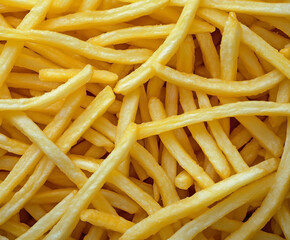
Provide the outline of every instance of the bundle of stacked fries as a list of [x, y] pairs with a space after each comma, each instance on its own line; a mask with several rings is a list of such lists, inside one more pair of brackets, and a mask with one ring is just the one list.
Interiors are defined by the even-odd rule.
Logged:
[[111, 239], [230, 240], [254, 239], [273, 240], [290, 239], [290, 167], [290, 39], [290, 4], [288, 0], [80, 0], [0, 0], [0, 87], [0, 239], [50, 239], [81, 239], [88, 240]]

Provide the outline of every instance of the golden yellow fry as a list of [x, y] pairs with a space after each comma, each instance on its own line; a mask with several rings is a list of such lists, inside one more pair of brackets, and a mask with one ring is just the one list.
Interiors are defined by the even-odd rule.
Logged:
[[168, 131], [194, 124], [206, 121], [209, 121], [226, 117], [245, 116], [258, 115], [256, 116], [266, 115], [277, 116], [281, 115], [285, 116], [289, 116], [290, 112], [289, 108], [290, 104], [286, 103], [281, 103], [258, 101], [252, 101], [250, 102], [242, 102], [230, 103], [219, 106], [212, 107], [211, 109], [200, 109], [184, 113], [177, 116], [172, 116], [165, 119], [159, 120], [153, 122], [143, 123], [138, 126], [138, 139], [140, 139], [154, 135], [156, 135], [166, 131]]
[[[115, 142], [117, 146], [119, 144], [119, 140], [121, 139], [123, 135], [125, 130], [126, 130], [130, 123], [135, 121], [135, 119], [139, 103], [140, 95], [140, 89], [136, 89], [135, 91], [125, 96], [124, 96], [119, 115], [118, 125], [117, 125]], [[125, 160], [121, 163], [119, 167], [118, 166], [119, 171], [126, 175], [129, 175], [129, 171], [130, 161], [129, 157], [127, 156]]]
[[109, 201], [114, 207], [121, 209], [131, 214], [135, 214], [136, 212], [140, 211], [140, 208], [136, 203], [126, 196], [116, 193], [115, 192], [103, 189], [100, 190], [100, 191]]
[[289, 188], [290, 182], [290, 168], [288, 167], [289, 163], [290, 155], [290, 143], [289, 145], [290, 137], [290, 120], [288, 117], [287, 133], [284, 151], [283, 152], [276, 176], [266, 197], [262, 203], [261, 207], [257, 210], [255, 212], [249, 220], [245, 223], [236, 231], [231, 234], [227, 239], [230, 240], [237, 239], [242, 236], [244, 237], [248, 237], [252, 236], [265, 225], [270, 218], [274, 215], [283, 201], [286, 195]]
[[285, 38], [279, 34], [272, 32], [264, 28], [254, 24], [254, 25], [251, 26], [251, 30], [258, 34], [261, 37], [270, 44], [270, 45], [279, 50], [283, 49], [288, 43], [289, 45], [289, 39]]
[[[64, 82], [66, 81], [80, 72], [80, 70], [78, 69], [43, 69], [39, 71], [39, 78], [41, 81], [48, 82]], [[118, 80], [118, 76], [114, 73], [103, 70], [93, 70], [93, 73], [90, 82], [99, 83], [106, 83], [108, 84], [113, 83]]]
[[29, 202], [29, 204], [40, 204], [40, 205], [52, 203], [56, 203], [60, 202], [67, 196], [76, 189], [70, 188], [65, 188], [63, 189], [56, 189], [48, 191], [43, 191], [36, 194], [34, 196]]
[[92, 129], [88, 129], [84, 134], [82, 137], [93, 144], [98, 147], [103, 147], [109, 150], [110, 149], [111, 151], [114, 147], [114, 144], [108, 139], [104, 136], [96, 131]]
[[289, 23], [289, 19], [281, 17], [262, 16], [255, 16], [259, 19], [267, 23], [268, 23], [273, 26], [282, 31], [290, 37], [290, 30]]
[[26, 232], [29, 228], [27, 225], [22, 223], [11, 220], [9, 220], [0, 226], [0, 229], [5, 230], [7, 232], [12, 234], [12, 235], [17, 237], [21, 235]]
[[92, 73], [92, 67], [88, 64], [80, 73], [73, 77], [67, 82], [61, 85], [56, 89], [41, 96], [27, 99], [0, 99], [0, 109], [5, 110], [25, 110], [37, 107], [45, 107], [52, 103], [53, 103], [67, 96], [79, 88], [90, 80]]
[[[241, 31], [241, 41], [245, 44], [256, 53], [274, 66], [280, 71], [287, 77], [290, 78], [290, 72], [289, 67], [290, 61], [270, 45], [264, 40], [252, 31], [246, 26], [240, 23]], [[198, 15], [220, 29], [223, 29], [227, 18], [227, 13], [216, 10], [210, 9], [205, 9], [203, 8], [198, 11]]]
[[177, 50], [180, 44], [184, 39], [191, 25], [191, 21], [193, 20], [194, 16], [199, 4], [199, 0], [189, 1], [184, 8], [180, 17], [174, 28], [164, 42], [153, 54], [147, 61], [136, 70], [119, 81], [115, 88], [115, 92], [125, 94], [136, 88], [147, 81], [151, 77], [154, 75], [151, 68], [154, 63], [157, 62], [164, 64], [166, 64], [174, 54]]
[[186, 89], [197, 91], [202, 91], [206, 93], [214, 95], [216, 94], [220, 96], [231, 97], [248, 96], [255, 95], [268, 90], [280, 82], [284, 79], [284, 75], [279, 72], [280, 71], [275, 70], [260, 77], [251, 80], [239, 81], [230, 81], [213, 78], [209, 79], [194, 74], [190, 74], [179, 72], [171, 68], [164, 66], [160, 64], [156, 63], [153, 67], [157, 76], [166, 81], [177, 85]]
[[68, 195], [53, 208], [50, 212], [45, 215], [34, 224], [30, 229], [20, 236], [17, 238], [20, 240], [28, 240], [33, 238], [37, 238], [41, 237], [44, 233], [51, 229], [53, 225], [57, 222], [64, 213], [65, 212], [76, 193], [76, 191], [73, 191]]
[[284, 234], [286, 237], [286, 239], [290, 237], [290, 228], [288, 222], [289, 224], [290, 218], [290, 213], [289, 208], [286, 203], [286, 200], [282, 205], [281, 207], [276, 214], [274, 218], [278, 220], [277, 221], [282, 229]]
[[172, 236], [171, 236], [170, 240], [179, 239], [183, 239], [185, 240], [192, 239], [200, 232], [208, 227], [216, 221], [240, 206], [257, 198], [265, 196], [267, 193], [273, 180], [274, 175], [272, 174], [236, 191], [224, 200], [208, 210], [190, 222], [186, 224], [180, 229]]
[[[175, 25], [173, 24], [166, 25], [141, 26], [122, 29], [117, 30], [110, 32], [108, 32], [92, 38], [88, 40], [90, 43], [102, 46], [106, 46], [112, 44], [116, 44], [125, 43], [129, 41], [133, 41], [139, 39], [151, 39], [166, 38], [171, 32]], [[189, 30], [189, 34], [193, 34], [201, 32], [212, 32], [216, 29], [205, 22], [195, 19], [192, 24], [192, 26]]]
[[94, 196], [99, 190], [105, 182], [109, 175], [118, 165], [129, 152], [132, 145], [136, 140], [136, 124], [130, 124], [120, 142], [108, 157], [102, 163], [96, 172], [93, 174], [79, 191], [69, 207], [58, 223], [57, 223], [46, 237], [48, 239], [54, 238], [56, 234], [59, 239], [69, 236], [78, 222], [80, 212], [86, 208], [93, 199]]
[[13, 153], [17, 155], [21, 155], [26, 151], [29, 146], [29, 145], [26, 144], [15, 139], [10, 138], [5, 135], [0, 133], [0, 147], [5, 150], [9, 152]]
[[[194, 178], [201, 188], [205, 188], [210, 186], [214, 184], [213, 180], [209, 177], [199, 165], [185, 152], [183, 148], [178, 142], [171, 131], [166, 133], [159, 134], [160, 139], [171, 155], [173, 155], [180, 165], [183, 168]], [[156, 99], [151, 98], [149, 102], [149, 108], [151, 116], [154, 121], [165, 118], [166, 116], [164, 109], [161, 102]]]
[[123, 233], [135, 224], [121, 217], [108, 214], [109, 213], [100, 212], [96, 210], [89, 209], [81, 212], [80, 217], [81, 221], [86, 221], [94, 225], [99, 227], [103, 227], [106, 229], [112, 230], [118, 232]]
[[[23, 48], [23, 43], [19, 42], [12, 41], [8, 41], [5, 45], [5, 46], [1, 53], [0, 58], [0, 86], [2, 86], [9, 73], [13, 67], [14, 63], [15, 62], [17, 57], [20, 53], [22, 48]], [[41, 0], [43, 1], [38, 1], [32, 9], [25, 17], [17, 28], [20, 29], [25, 30], [33, 28], [39, 24], [45, 18], [47, 11], [48, 11], [51, 4], [52, 0]]]
[[192, 177], [184, 170], [182, 171], [176, 176], [174, 180], [175, 184], [175, 186], [179, 188], [180, 189], [186, 190], [195, 183], [194, 182], [194, 181]]
[[49, 91], [58, 87], [61, 84], [56, 83], [44, 82], [39, 81], [39, 77], [35, 74], [31, 74], [27, 73], [26, 74], [20, 73], [10, 73], [5, 83], [6, 83], [8, 87], [21, 88], [25, 88], [35, 90], [40, 90]]
[[[68, 51], [72, 51], [82, 56], [86, 57], [90, 59], [99, 60], [118, 63], [125, 64], [135, 64], [144, 62], [151, 56], [152, 52], [151, 50], [143, 49], [137, 49], [117, 50], [109, 48], [106, 48], [91, 44], [74, 37], [67, 35], [55, 32], [44, 31], [38, 30], [25, 30], [27, 31], [13, 29], [1, 28], [0, 35], [0, 39], [10, 39], [17, 40], [30, 41], [55, 47], [67, 50]], [[67, 43], [71, 43], [68, 45]]]
[[[18, 162], [19, 158], [17, 157], [6, 155], [0, 157], [0, 169], [2, 170], [11, 171], [17, 162]], [[2, 181], [1, 184], [3, 183]]]
[[81, 29], [87, 29], [96, 26], [100, 25], [120, 23], [128, 21], [150, 13], [155, 11], [156, 9], [164, 7], [167, 4], [168, 0], [161, 0], [157, 2], [153, 2], [150, 0], [142, 0], [142, 1], [132, 4], [127, 5], [109, 10], [99, 11], [82, 12], [76, 13], [53, 19], [50, 19], [41, 24], [40, 27], [42, 29], [56, 31], [65, 31]]
[[84, 238], [84, 240], [99, 240], [103, 239], [104, 233], [104, 229], [99, 227], [97, 227], [93, 225], [90, 228], [89, 232], [88, 233]]
[[[37, 146], [33, 144], [27, 150], [22, 156], [6, 178], [0, 185], [0, 204], [6, 196], [23, 180], [26, 175], [30, 173], [37, 163], [38, 160], [42, 157], [43, 153]], [[69, 123], [75, 110], [79, 106], [84, 94], [84, 91], [79, 91], [72, 94], [68, 98], [61, 111], [57, 114], [52, 122], [44, 129], [44, 133], [53, 141], [60, 136]]]
[[221, 79], [227, 80], [231, 81], [236, 80], [237, 66], [238, 57], [240, 44], [240, 28], [235, 15], [234, 13], [230, 13], [227, 21], [224, 28], [222, 39], [220, 47], [220, 59]]
[[190, 215], [208, 206], [212, 203], [228, 195], [241, 187], [245, 185], [261, 178], [265, 176], [274, 171], [277, 167], [277, 161], [274, 159], [270, 159], [259, 164], [254, 166], [243, 172], [232, 176], [217, 183], [206, 189], [204, 189], [196, 193], [192, 196], [179, 201], [168, 206], [163, 208], [135, 225], [126, 232], [120, 239], [131, 239], [146, 238], [150, 236], [155, 233], [163, 227], [176, 221], [182, 218]]

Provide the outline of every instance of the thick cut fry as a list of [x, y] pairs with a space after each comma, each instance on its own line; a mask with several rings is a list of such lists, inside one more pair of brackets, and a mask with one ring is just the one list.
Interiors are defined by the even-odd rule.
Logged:
[[29, 146], [26, 144], [17, 140], [13, 139], [12, 139], [8, 137], [3, 134], [0, 133], [0, 147], [5, 150], [12, 153], [19, 155], [21, 155], [26, 151]]
[[[277, 168], [277, 163], [275, 159], [270, 159], [243, 172], [232, 176], [224, 180], [219, 182], [208, 188], [198, 192], [191, 197], [181, 200], [166, 207], [151, 215], [145, 219], [135, 225], [126, 232], [120, 239], [131, 239], [146, 238], [150, 236], [159, 230], [163, 227], [176, 221], [177, 220], [195, 213], [208, 206], [215, 201], [220, 199], [233, 192], [241, 187], [262, 177], [267, 175], [272, 172]], [[216, 192], [213, 195], [212, 191]]]

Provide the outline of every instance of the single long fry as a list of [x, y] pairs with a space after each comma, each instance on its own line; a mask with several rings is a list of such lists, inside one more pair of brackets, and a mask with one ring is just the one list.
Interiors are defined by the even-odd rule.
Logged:
[[37, 107], [45, 107], [67, 96], [79, 88], [90, 80], [92, 73], [92, 67], [88, 65], [78, 74], [67, 82], [60, 86], [56, 89], [50, 92], [38, 97], [34, 97], [29, 99], [0, 99], [0, 110], [25, 110]]
[[[151, 215], [134, 226], [127, 231], [120, 239], [133, 239], [144, 238], [148, 237], [153, 234], [159, 230], [163, 227], [176, 221], [182, 218], [201, 210], [202, 208], [206, 207], [217, 200], [222, 198], [243, 186], [260, 178], [267, 175], [273, 171], [277, 168], [277, 162], [273, 159], [269, 159], [266, 164], [266, 161], [251, 168], [241, 173], [239, 173], [219, 182], [208, 188], [198, 192], [191, 197], [181, 200], [166, 207]], [[215, 193], [212, 194], [213, 189]]]
[[8, 39], [28, 41], [47, 45], [74, 52], [90, 59], [100, 60], [117, 63], [126, 64], [133, 64], [142, 63], [146, 61], [151, 55], [153, 51], [146, 49], [136, 49], [118, 50], [107, 48], [102, 47], [95, 45], [89, 43], [67, 35], [55, 32], [44, 31], [38, 30], [25, 30], [27, 31], [13, 29], [1, 28], [0, 35], [0, 39]]
[[123, 233], [128, 230], [128, 229], [134, 225], [132, 222], [118, 216], [111, 215], [107, 213], [100, 212], [96, 210], [89, 209], [82, 212], [81, 213], [80, 218], [82, 221], [86, 221], [96, 226], [103, 227], [106, 229], [112, 230], [118, 232]]
[[55, 19], [51, 19], [46, 21], [40, 25], [41, 28], [46, 30], [61, 31], [65, 31], [81, 29], [86, 29], [91, 28], [98, 25], [111, 24], [117, 23], [124, 22], [134, 19], [155, 11], [156, 9], [164, 7], [167, 4], [168, 0], [161, 0], [157, 2], [153, 2], [150, 0], [142, 0], [142, 1], [132, 4], [110, 10], [100, 11], [81, 12], [73, 14], [68, 15], [64, 17], [60, 17]]
[[164, 80], [190, 90], [201, 91], [210, 94], [216, 94], [220, 96], [231, 97], [249, 96], [258, 94], [267, 90], [268, 90], [280, 82], [284, 79], [284, 75], [279, 72], [280, 71], [275, 70], [265, 75], [252, 80], [246, 81], [230, 81], [218, 79], [209, 79], [193, 74], [182, 73], [160, 64], [156, 63], [153, 67], [157, 76]]
[[289, 108], [290, 104], [286, 103], [263, 102], [261, 101], [252, 101], [250, 102], [239, 102], [226, 104], [219, 106], [212, 107], [211, 109], [200, 109], [184, 113], [177, 116], [172, 116], [162, 120], [158, 120], [153, 122], [143, 123], [138, 126], [138, 139], [140, 139], [172, 130], [194, 124], [206, 121], [209, 121], [226, 117], [241, 116], [247, 116], [256, 115], [260, 116], [267, 115], [277, 116], [281, 115], [285, 116], [289, 116], [290, 112]]
[[[39, 71], [39, 78], [41, 81], [48, 82], [64, 82], [66, 81], [80, 72], [80, 70], [78, 69], [43, 69]], [[118, 76], [114, 73], [103, 70], [93, 70], [93, 73], [90, 82], [99, 83], [108, 83], [106, 84], [114, 83], [118, 78]]]
[[[96, 37], [94, 37], [88, 40], [90, 43], [102, 46], [113, 44], [118, 44], [123, 43], [134, 40], [141, 39], [153, 39], [164, 38], [168, 36], [174, 27], [174, 24], [169, 24], [167, 25], [156, 25], [150, 26], [134, 27], [116, 30], [111, 32], [105, 33]], [[200, 32], [212, 32], [216, 29], [204, 22], [197, 20], [193, 20], [192, 26], [189, 30], [189, 34], [194, 34]]]

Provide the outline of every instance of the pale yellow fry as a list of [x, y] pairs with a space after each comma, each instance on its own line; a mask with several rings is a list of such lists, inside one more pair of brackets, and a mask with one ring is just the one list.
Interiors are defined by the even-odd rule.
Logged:
[[[166, 133], [159, 134], [159, 136], [162, 142], [173, 157], [177, 160], [181, 167], [185, 169], [195, 180], [201, 188], [205, 188], [210, 186], [214, 184], [213, 180], [209, 177], [199, 165], [187, 154], [183, 148], [179, 143], [171, 131]], [[151, 116], [154, 121], [165, 118], [166, 116], [165, 111], [162, 104], [159, 100], [155, 98], [151, 98], [149, 102], [149, 108]]]
[[[80, 72], [82, 70], [78, 69], [43, 69], [39, 71], [39, 78], [41, 81], [48, 82], [65, 82], [70, 78], [74, 76]], [[111, 72], [103, 70], [93, 70], [93, 73], [90, 82], [99, 83], [106, 83], [108, 84], [113, 83], [117, 81], [118, 77], [117, 75]]]
[[[119, 115], [118, 123], [116, 131], [116, 137], [115, 141], [116, 145], [119, 144], [119, 140], [121, 139], [123, 135], [125, 130], [126, 130], [130, 123], [135, 121], [135, 119], [139, 103], [140, 95], [140, 89], [136, 89], [136, 90], [129, 94], [125, 96], [124, 96]], [[125, 160], [121, 163], [119, 167], [118, 166], [119, 171], [126, 175], [129, 175], [130, 160], [128, 156], [127, 156]]]
[[262, 203], [261, 207], [255, 211], [255, 213], [251, 216], [249, 220], [242, 225], [239, 229], [231, 234], [227, 239], [230, 240], [238, 239], [242, 236], [246, 238], [250, 238], [252, 236], [266, 224], [269, 220], [277, 211], [286, 196], [289, 189], [290, 181], [290, 170], [289, 166], [290, 156], [290, 119], [288, 118], [287, 134], [286, 139], [284, 150], [281, 159], [277, 172], [276, 176], [266, 197]]
[[157, 76], [162, 79], [173, 84], [175, 84], [186, 89], [197, 91], [202, 91], [209, 94], [222, 96], [227, 97], [232, 97], [249, 96], [258, 94], [268, 90], [272, 88], [284, 79], [284, 75], [277, 70], [273, 70], [273, 71], [262, 76], [251, 80], [239, 81], [230, 81], [213, 78], [206, 78], [193, 74], [189, 74], [180, 72], [173, 69], [169, 67], [156, 63], [153, 67]]
[[233, 81], [234, 80], [236, 80], [237, 64], [239, 51], [240, 39], [240, 27], [237, 21], [236, 17], [234, 13], [230, 13], [227, 21], [225, 24], [220, 47], [220, 60], [221, 68], [220, 66], [221, 72], [221, 79]]
[[37, 221], [45, 215], [46, 215], [47, 212], [39, 205], [35, 204], [26, 204], [24, 207], [24, 208], [32, 217], [34, 219]]
[[77, 191], [73, 191], [61, 201], [49, 212], [40, 219], [27, 231], [16, 239], [21, 240], [29, 240], [33, 238], [36, 239], [40, 237], [46, 232], [52, 228], [55, 223], [59, 220], [66, 210], [71, 202]]
[[97, 211], [97, 210], [88, 209], [81, 212], [80, 216], [80, 220], [88, 222], [96, 226], [111, 230], [122, 233], [126, 232], [128, 229], [134, 225], [135, 224], [119, 216], [112, 215], [107, 213]]
[[72, 51], [80, 55], [90, 59], [112, 62], [124, 64], [133, 64], [142, 63], [146, 61], [151, 55], [153, 51], [146, 49], [137, 49], [117, 50], [109, 48], [106, 48], [91, 44], [74, 37], [67, 35], [55, 32], [36, 30], [25, 30], [27, 31], [13, 29], [1, 28], [0, 35], [0, 39], [9, 39], [18, 40], [29, 41], [63, 49], [68, 51]]
[[40, 90], [49, 91], [58, 87], [61, 84], [56, 83], [46, 82], [48, 83], [39, 81], [39, 79], [38, 75], [34, 74], [26, 73], [10, 73], [5, 83], [6, 83], [8, 87], [17, 88], [21, 88], [35, 90]]
[[153, 54], [147, 61], [136, 70], [120, 80], [117, 84], [114, 90], [118, 93], [126, 94], [139, 86], [147, 81], [151, 77], [154, 75], [151, 67], [157, 62], [164, 64], [166, 64], [175, 53], [187, 34], [195, 15], [195, 13], [199, 5], [199, 0], [195, 0], [193, 1], [189, 1], [184, 8], [174, 28], [164, 42]]
[[13, 12], [22, 12], [23, 10], [21, 7], [20, 9], [18, 5], [18, 7], [12, 7], [1, 4], [0, 7], [0, 13]]
[[[1, 53], [0, 58], [0, 86], [2, 86], [13, 66], [15, 62], [23, 47], [23, 43], [19, 42], [12, 41], [8, 41], [5, 45], [5, 46]], [[41, 0], [36, 3], [32, 9], [24, 18], [18, 27], [18, 29], [26, 30], [29, 29], [33, 28], [39, 24], [45, 18], [47, 11], [48, 11], [51, 4], [52, 0]]]
[[290, 30], [289, 19], [280, 17], [262, 16], [257, 16], [257, 18], [263, 21], [268, 23], [273, 26], [282, 31], [290, 37]]
[[[43, 153], [37, 146], [33, 144], [27, 150], [22, 156], [6, 178], [0, 185], [0, 204], [6, 196], [13, 191], [14, 188], [23, 180], [26, 175], [30, 173], [37, 163], [38, 160], [42, 157]], [[70, 122], [71, 119], [74, 112], [79, 105], [84, 95], [84, 91], [78, 90], [78, 91], [69, 96], [62, 109], [54, 118], [54, 119], [43, 131], [47, 136], [49, 138], [53, 141], [61, 134]]]
[[43, 95], [38, 97], [34, 97], [27, 99], [0, 99], [0, 110], [25, 110], [38, 107], [45, 107], [67, 96], [79, 88], [90, 80], [92, 73], [92, 67], [88, 64], [80, 73], [73, 77], [68, 81], [57, 88]]
[[273, 32], [270, 31], [264, 28], [254, 24], [254, 25], [251, 26], [251, 30], [253, 31], [261, 37], [273, 47], [279, 50], [283, 49], [288, 43], [289, 45], [290, 40], [284, 37], [277, 33]]
[[100, 11], [88, 11], [80, 12], [48, 20], [42, 23], [39, 28], [54, 31], [65, 31], [83, 29], [88, 29], [100, 25], [120, 23], [132, 20], [134, 19], [151, 13], [158, 9], [163, 7], [167, 4], [168, 0], [161, 0], [157, 2], [149, 0], [143, 0], [133, 4], [126, 5], [121, 7], [108, 10]]
[[[290, 66], [290, 61], [270, 45], [264, 40], [252, 31], [246, 26], [240, 23], [241, 29], [241, 41], [247, 45], [251, 49], [260, 56], [266, 60], [274, 66], [280, 71], [287, 77], [290, 78], [290, 71], [289, 64]], [[219, 28], [223, 29], [227, 18], [227, 13], [212, 9], [205, 9], [203, 8], [199, 10], [198, 15]]]
[[5, 135], [0, 133], [0, 147], [5, 150], [11, 153], [13, 153], [17, 155], [21, 155], [25, 153], [25, 152], [29, 146], [29, 145], [26, 144], [22, 142], [15, 139], [10, 138]]
[[258, 116], [268, 115], [275, 116], [290, 116], [290, 103], [280, 103], [260, 101], [250, 101], [248, 102], [240, 102], [225, 104], [220, 106], [216, 106], [209, 109], [199, 109], [181, 114], [177, 116], [172, 116], [165, 119], [159, 120], [153, 122], [143, 123], [138, 126], [138, 139], [140, 139], [154, 135], [156, 135], [166, 131], [168, 131], [194, 124], [206, 121], [228, 117], [257, 115]]
[[120, 142], [112, 152], [102, 163], [98, 169], [87, 181], [84, 185], [78, 192], [76, 196], [73, 200], [70, 206], [61, 219], [54, 227], [46, 237], [45, 239], [62, 239], [68, 237], [71, 233], [76, 225], [79, 219], [79, 215], [81, 211], [85, 209], [93, 199], [94, 196], [99, 190], [105, 182], [109, 175], [118, 165], [129, 152], [132, 145], [136, 140], [136, 133], [137, 129], [135, 124], [131, 123], [129, 126]]
[[[139, 26], [111, 31], [92, 38], [88, 40], [90, 43], [102, 46], [104, 46], [112, 44], [116, 44], [125, 43], [129, 41], [132, 41], [140, 39], [151, 39], [166, 38], [170, 33], [173, 29], [175, 25], [173, 24], [166, 25], [161, 25], [143, 26]], [[205, 22], [195, 19], [192, 24], [191, 28], [189, 30], [189, 34], [193, 34], [201, 32], [211, 32], [215, 31], [215, 28]]]
[[198, 233], [204, 230], [212, 224], [232, 211], [245, 204], [260, 197], [264, 197], [267, 193], [269, 189], [274, 178], [273, 174], [270, 175], [236, 191], [224, 200], [220, 202], [190, 222], [186, 224], [173, 235], [168, 239], [173, 240], [181, 239], [186, 240], [190, 240], [194, 238]]
[[168, 206], [163, 208], [154, 214], [151, 215], [135, 225], [131, 228], [120, 238], [121, 240], [138, 239], [145, 239], [155, 233], [163, 227], [176, 221], [182, 218], [193, 214], [208, 206], [216, 201], [221, 199], [226, 196], [243, 186], [265, 176], [274, 171], [277, 167], [277, 161], [273, 159], [270, 159], [252, 167], [245, 171], [232, 176], [219, 182], [208, 188], [200, 191], [196, 193], [192, 196], [181, 200]]

